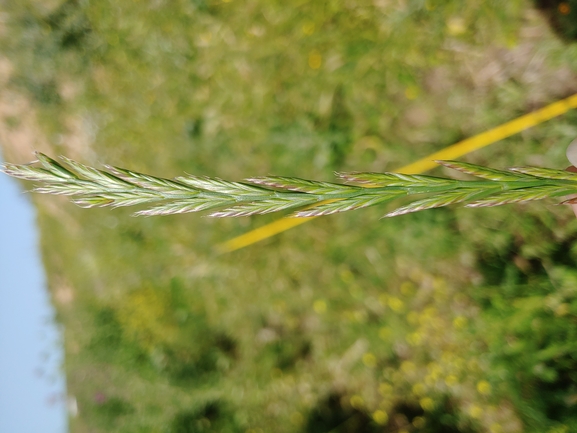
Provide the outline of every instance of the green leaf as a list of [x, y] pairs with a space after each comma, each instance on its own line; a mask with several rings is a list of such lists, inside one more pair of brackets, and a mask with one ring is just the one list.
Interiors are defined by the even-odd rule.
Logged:
[[458, 181], [451, 179], [422, 175], [411, 175], [399, 173], [393, 173], [352, 172], [348, 173], [337, 173], [338, 176], [348, 182], [358, 183], [373, 187], [382, 187], [391, 186], [404, 187], [427, 186], [446, 186], [456, 184]]
[[111, 188], [119, 188], [124, 189], [135, 186], [119, 177], [105, 171], [96, 169], [77, 162], [62, 156], [60, 158], [71, 168], [76, 171], [75, 178], [79, 178], [76, 174], [81, 176], [86, 180], [93, 182], [97, 184]]
[[219, 178], [212, 178], [204, 176], [198, 176], [188, 175], [175, 178], [177, 181], [197, 189], [205, 191], [210, 191], [226, 195], [238, 194], [241, 195], [272, 195], [271, 191], [260, 187], [240, 182], [233, 182], [224, 180]]
[[311, 194], [325, 195], [330, 194], [338, 194], [356, 192], [363, 189], [359, 187], [326, 182], [314, 181], [291, 177], [273, 176], [266, 176], [268, 177], [250, 178], [246, 180], [249, 182], [270, 187], [271, 187], [293, 191], [304, 192]]
[[577, 187], [573, 188], [569, 188], [562, 186], [547, 185], [529, 188], [522, 188], [513, 190], [505, 191], [491, 197], [479, 200], [465, 206], [470, 208], [497, 206], [501, 205], [539, 200], [547, 198], [572, 194], [577, 193]]
[[228, 205], [235, 201], [229, 198], [213, 198], [201, 197], [199, 198], [189, 199], [170, 202], [148, 209], [136, 212], [134, 216], [153, 216], [177, 214], [198, 212]]
[[577, 182], [577, 173], [570, 172], [563, 170], [558, 170], [545, 168], [535, 167], [514, 167], [509, 169], [510, 171], [521, 173], [546, 179], [568, 180], [572, 181]]
[[402, 191], [391, 193], [365, 194], [361, 196], [345, 199], [336, 200], [331, 202], [326, 202], [304, 210], [296, 212], [295, 216], [300, 217], [309, 217], [329, 215], [336, 213], [359, 209], [360, 209], [390, 201], [406, 194]]
[[318, 200], [314, 197], [304, 195], [299, 200], [292, 197], [277, 197], [243, 204], [225, 209], [221, 211], [215, 212], [209, 215], [211, 217], [216, 217], [220, 218], [225, 217], [233, 217], [250, 216], [260, 214], [264, 214], [282, 211], [308, 205]]
[[10, 176], [24, 180], [43, 182], [56, 182], [65, 183], [71, 180], [68, 178], [54, 175], [51, 171], [43, 168], [35, 167], [28, 165], [19, 165], [6, 163], [2, 167], [2, 171], [6, 174]]
[[499, 170], [480, 166], [474, 164], [456, 161], [446, 161], [438, 160], [437, 163], [446, 167], [471, 175], [481, 178], [494, 181], [516, 181], [520, 180], [531, 179], [531, 177], [518, 173], [512, 173], [508, 171]]
[[455, 191], [446, 192], [441, 195], [423, 199], [397, 209], [385, 215], [384, 217], [392, 217], [414, 212], [435, 208], [442, 207], [453, 204], [462, 202], [493, 193], [496, 189], [487, 190], [467, 188], [462, 188]]
[[53, 159], [44, 154], [37, 152], [36, 155], [38, 159], [44, 167], [47, 170], [54, 175], [66, 179], [73, 179], [77, 178], [77, 176]]
[[[124, 191], [104, 191], [85, 193], [80, 197], [72, 199], [72, 202], [82, 207], [109, 206], [114, 208], [135, 205], [163, 200], [163, 196], [154, 191], [143, 191], [128, 190]], [[98, 204], [100, 199], [103, 204]]]
[[183, 184], [175, 180], [162, 178], [144, 174], [121, 168], [110, 166], [106, 166], [110, 171], [130, 184], [139, 186], [143, 188], [150, 188], [168, 193], [174, 193], [175, 191], [179, 191], [189, 193], [198, 193], [197, 189]]
[[81, 198], [72, 200], [73, 203], [83, 208], [102, 207], [109, 206], [113, 204], [115, 200], [105, 198], [100, 196], [89, 196]]

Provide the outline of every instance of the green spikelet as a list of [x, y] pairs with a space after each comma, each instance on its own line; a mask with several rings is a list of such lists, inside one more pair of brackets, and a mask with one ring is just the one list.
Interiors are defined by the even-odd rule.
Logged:
[[[564, 171], [533, 167], [515, 168], [505, 171], [454, 161], [438, 161], [442, 165], [477, 177], [482, 180], [463, 181], [430, 176], [395, 173], [373, 173], [357, 172], [336, 174], [341, 180], [358, 185], [349, 185], [279, 176], [254, 177], [242, 182], [229, 181], [218, 178], [189, 175], [168, 179], [110, 166], [97, 169], [64, 157], [58, 161], [38, 152], [36, 162], [21, 165], [7, 163], [2, 166], [2, 171], [11, 176], [36, 183], [35, 192], [71, 196], [72, 202], [82, 207], [119, 207], [139, 205], [149, 206], [135, 214], [144, 216], [167, 215], [212, 210], [211, 217], [238, 217], [296, 210], [294, 217], [315, 217], [355, 210], [386, 203], [400, 197], [418, 194], [425, 197], [385, 214], [389, 217], [460, 203], [467, 203], [468, 207], [494, 206], [538, 200], [577, 193], [577, 174]], [[40, 162], [40, 167], [33, 165]]]

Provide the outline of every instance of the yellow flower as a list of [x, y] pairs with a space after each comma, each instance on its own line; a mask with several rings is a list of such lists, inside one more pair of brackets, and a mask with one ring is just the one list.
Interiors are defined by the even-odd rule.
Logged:
[[362, 357], [362, 361], [366, 366], [370, 368], [374, 368], [375, 367], [377, 363], [377, 359], [375, 355], [371, 353], [365, 353]]
[[353, 395], [350, 399], [350, 403], [353, 408], [357, 409], [361, 409], [364, 405], [364, 401], [362, 397], [358, 395]]
[[421, 395], [425, 393], [425, 388], [424, 384], [420, 383], [416, 383], [418, 384], [413, 385], [412, 390], [413, 394], [417, 395]]
[[503, 430], [501, 425], [497, 423], [493, 423], [490, 427], [490, 432], [493, 433], [501, 433]]
[[483, 412], [483, 409], [480, 407], [476, 405], [474, 405], [470, 407], [468, 411], [469, 415], [473, 418], [478, 419], [482, 416]]
[[482, 380], [478, 382], [476, 387], [478, 392], [483, 395], [487, 395], [491, 393], [491, 386], [488, 381], [484, 380]]
[[311, 35], [315, 32], [315, 24], [311, 22], [307, 22], [302, 25], [302, 32], [306, 35], [310, 36]]
[[379, 337], [383, 340], [388, 340], [390, 337], [392, 333], [392, 331], [390, 328], [386, 327], [381, 327], [379, 330]]
[[458, 378], [454, 375], [450, 375], [445, 378], [445, 384], [450, 387], [452, 387], [458, 384]]
[[394, 297], [393, 297], [388, 300], [388, 305], [393, 311], [397, 312], [401, 312], [404, 308], [404, 304], [402, 300], [398, 298]]
[[433, 399], [429, 397], [421, 398], [419, 402], [421, 407], [426, 411], [431, 411], [434, 409], [435, 405], [434, 401]]
[[466, 24], [463, 18], [459, 17], [452, 17], [446, 22], [448, 32], [450, 35], [455, 36], [460, 35], [466, 32]]
[[419, 93], [419, 89], [415, 86], [410, 86], [405, 89], [405, 95], [407, 99], [412, 100], [416, 99], [418, 97]]
[[467, 319], [463, 316], [458, 316], [454, 318], [453, 323], [453, 327], [456, 329], [462, 329], [466, 326], [467, 322]]
[[309, 67], [312, 69], [319, 69], [322, 65], [322, 57], [321, 53], [317, 50], [314, 50], [309, 53], [308, 60]]
[[415, 332], [410, 334], [406, 337], [406, 341], [412, 346], [418, 346], [422, 341], [422, 336], [419, 332]]
[[316, 300], [313, 304], [313, 308], [316, 313], [318, 314], [322, 314], [326, 312], [327, 308], [327, 304], [325, 300]]
[[414, 418], [412, 422], [413, 426], [414, 426], [418, 429], [422, 429], [425, 425], [426, 423], [425, 418], [422, 417], [422, 416], [418, 416]]
[[386, 383], [381, 383], [379, 386], [378, 391], [380, 395], [384, 397], [389, 396], [391, 395], [393, 391], [393, 387], [390, 384]]
[[382, 425], [386, 425], [388, 422], [389, 418], [386, 412], [385, 412], [381, 410], [377, 410], [372, 414], [373, 419], [377, 424]]
[[400, 367], [402, 371], [406, 374], [414, 372], [416, 368], [414, 363], [410, 361], [403, 361]]
[[408, 323], [412, 325], [416, 325], [418, 323], [419, 319], [419, 315], [417, 312], [413, 311], [412, 311], [407, 314], [407, 319]]
[[[408, 281], [406, 281], [401, 284], [400, 289], [401, 293], [405, 296], [409, 296], [413, 295], [415, 291], [415, 287], [413, 283]], [[414, 88], [414, 85], [411, 91], [417, 94], [418, 94], [418, 89]], [[411, 99], [415, 99], [413, 98], [408, 98]]]

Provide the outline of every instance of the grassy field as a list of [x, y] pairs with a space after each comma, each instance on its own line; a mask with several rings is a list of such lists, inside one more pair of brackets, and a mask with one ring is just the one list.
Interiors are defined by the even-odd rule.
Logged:
[[[35, 197], [50, 291], [65, 331], [66, 373], [70, 395], [77, 399], [79, 412], [71, 421], [71, 432], [251, 432], [571, 433], [577, 429], [577, 222], [569, 209], [546, 204], [477, 209], [446, 208], [379, 221], [388, 206], [321, 218], [235, 253], [217, 254], [217, 244], [278, 218], [273, 216], [215, 220], [192, 215], [133, 219], [126, 210], [82, 210], [55, 197]], [[189, 173], [234, 179], [273, 174], [332, 181], [334, 170], [390, 171], [451, 144], [577, 92], [576, 2], [552, 3], [547, 16], [528, 1], [385, 0], [335, 1], [196, 0], [48, 1], [21, 0], [5, 3], [0, 27], [1, 139], [6, 161], [29, 162], [33, 148], [54, 155], [63, 154], [89, 164], [108, 163], [166, 177]], [[465, 160], [498, 168], [525, 165], [565, 168], [565, 148], [577, 135], [577, 112], [571, 112], [467, 156]]]

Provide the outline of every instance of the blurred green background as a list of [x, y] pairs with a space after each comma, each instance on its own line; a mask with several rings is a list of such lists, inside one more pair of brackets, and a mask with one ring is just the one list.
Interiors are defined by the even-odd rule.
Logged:
[[[445, 208], [381, 221], [386, 207], [321, 218], [243, 250], [218, 255], [215, 245], [279, 217], [275, 215], [217, 221], [193, 215], [133, 219], [128, 210], [79, 209], [57, 197], [35, 197], [50, 291], [65, 331], [66, 372], [69, 394], [77, 398], [79, 414], [70, 420], [71, 432], [284, 432], [569, 433], [577, 430], [577, 222], [568, 208], [543, 204], [474, 209]], [[538, 1], [376, 0], [341, 1], [265, 0], [22, 0], [3, 2], [0, 24], [0, 133], [7, 162], [31, 161], [33, 148], [51, 155], [63, 154], [89, 164], [108, 163], [166, 177], [189, 173], [239, 179], [268, 173], [331, 181], [335, 170], [390, 171], [451, 144], [577, 92], [577, 2]], [[577, 135], [577, 112], [573, 111], [467, 156], [465, 160], [498, 168], [523, 165], [565, 168], [565, 148]], [[433, 174], [450, 175], [439, 168]]]

